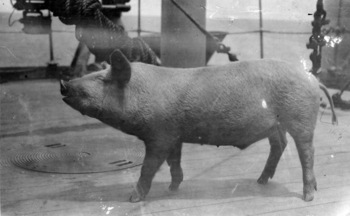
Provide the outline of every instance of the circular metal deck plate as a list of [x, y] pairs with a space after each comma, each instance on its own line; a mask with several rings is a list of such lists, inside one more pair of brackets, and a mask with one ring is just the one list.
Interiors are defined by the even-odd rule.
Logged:
[[126, 144], [115, 144], [117, 143], [110, 144], [82, 145], [79, 147], [75, 147], [72, 145], [57, 143], [45, 145], [41, 147], [26, 149], [25, 152], [12, 155], [7, 160], [11, 163], [19, 167], [30, 170], [43, 172], [54, 173], [79, 174], [80, 173], [96, 173], [120, 170], [137, 166], [142, 164], [144, 156], [144, 147], [142, 143], [131, 142]]

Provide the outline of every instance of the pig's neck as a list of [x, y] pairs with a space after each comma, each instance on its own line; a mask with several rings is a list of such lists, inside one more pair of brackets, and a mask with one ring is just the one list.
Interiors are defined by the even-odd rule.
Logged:
[[121, 114], [120, 112], [110, 111], [106, 112], [103, 112], [98, 118], [99, 120], [108, 125], [125, 133], [136, 136], [142, 140], [147, 133], [147, 129], [142, 122], [138, 119], [130, 116], [131, 115], [126, 115], [126, 113]]
[[97, 117], [100, 121], [117, 129], [125, 133], [136, 136], [142, 140], [144, 140], [144, 137], [150, 132], [146, 124], [147, 120], [145, 119], [144, 110], [146, 107], [140, 105], [140, 101], [143, 100], [141, 95], [136, 96], [129, 93], [135, 91], [130, 89], [129, 85], [123, 92], [123, 94], [113, 95], [109, 101], [105, 101], [102, 109]]

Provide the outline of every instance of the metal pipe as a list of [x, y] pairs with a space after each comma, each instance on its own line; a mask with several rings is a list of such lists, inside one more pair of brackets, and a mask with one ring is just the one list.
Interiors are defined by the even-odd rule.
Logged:
[[137, 28], [138, 35], [140, 38], [141, 32], [141, 0], [138, 0], [138, 30]]
[[[49, 39], [50, 55], [50, 62], [53, 62], [54, 60], [53, 44], [52, 32], [52, 28], [50, 24]], [[52, 13], [48, 12], [50, 14], [48, 15], [51, 20], [51, 14]]]
[[264, 54], [263, 41], [263, 24], [262, 9], [262, 0], [259, 0], [259, 17], [260, 33], [260, 57], [263, 58], [264, 58]]

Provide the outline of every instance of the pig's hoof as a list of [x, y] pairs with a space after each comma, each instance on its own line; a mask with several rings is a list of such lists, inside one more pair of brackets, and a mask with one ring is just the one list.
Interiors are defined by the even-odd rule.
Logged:
[[257, 182], [260, 184], [264, 185], [268, 183], [269, 177], [269, 176], [263, 174], [258, 178]]
[[304, 186], [303, 193], [303, 200], [307, 202], [312, 201], [314, 198], [314, 192], [317, 191], [317, 183], [315, 179], [313, 179], [313, 180], [309, 182], [309, 183]]
[[135, 190], [136, 191], [133, 191], [129, 199], [130, 202], [133, 203], [139, 202], [143, 200], [144, 200], [145, 197], [141, 195]]
[[303, 200], [307, 202], [311, 201], [315, 198], [314, 197], [313, 193], [307, 193], [303, 195]]
[[179, 189], [179, 185], [181, 184], [178, 183], [171, 183], [169, 187], [169, 190], [173, 192], [177, 191]]
[[307, 202], [312, 201], [314, 198], [314, 192], [317, 191], [317, 184], [315, 180], [313, 184], [313, 185], [309, 187], [307, 187], [304, 189], [303, 196], [303, 200]]

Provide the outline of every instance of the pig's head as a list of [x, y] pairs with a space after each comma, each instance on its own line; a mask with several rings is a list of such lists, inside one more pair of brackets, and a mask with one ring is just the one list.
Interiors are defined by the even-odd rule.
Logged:
[[[106, 108], [113, 106], [113, 109], [118, 109], [118, 98], [123, 97], [124, 88], [129, 82], [131, 75], [131, 67], [129, 62], [123, 54], [118, 50], [111, 54], [110, 59], [110, 65], [104, 70], [99, 71], [83, 76], [83, 77], [74, 79], [67, 82], [60, 80], [61, 88], [61, 93], [63, 97], [63, 101], [73, 108], [79, 111], [84, 115], [87, 115], [91, 117], [101, 119], [102, 118], [101, 114]], [[114, 100], [110, 98], [114, 96]]]

